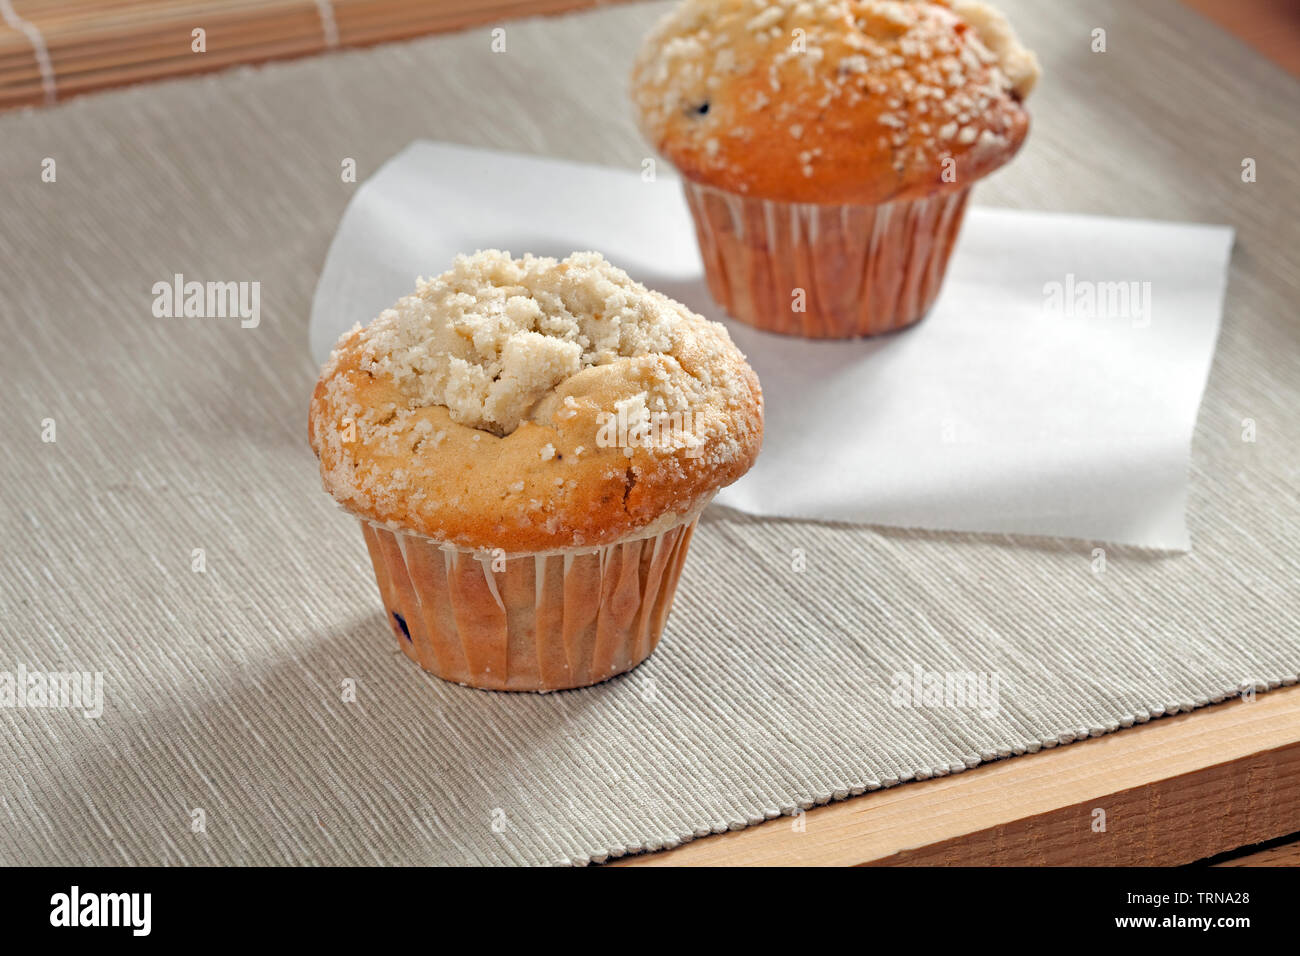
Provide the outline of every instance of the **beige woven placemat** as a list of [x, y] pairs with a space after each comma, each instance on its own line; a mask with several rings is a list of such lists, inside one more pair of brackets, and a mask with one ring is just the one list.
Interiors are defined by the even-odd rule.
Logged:
[[[1300, 89], [1293, 80], [1173, 2], [1039, 5], [1022, 0], [1009, 11], [1050, 72], [1033, 103], [1036, 129], [1022, 158], [978, 190], [981, 203], [1233, 224], [1239, 231], [1223, 332], [1194, 443], [1189, 516], [1195, 550], [1179, 557], [1108, 547], [1100, 574], [1092, 544], [763, 521], [712, 511], [702, 523], [664, 643], [634, 674], [590, 690], [543, 696], [492, 695], [440, 684], [410, 665], [390, 643], [359, 531], [322, 494], [305, 437], [306, 400], [316, 372], [306, 355], [306, 317], [318, 268], [353, 185], [340, 180], [347, 157], [363, 177], [412, 138], [437, 138], [636, 167], [645, 154], [624, 104], [626, 62], [660, 5], [639, 5], [508, 27], [508, 53], [492, 54], [486, 30], [91, 97], [46, 111], [0, 117], [1, 376], [12, 408], [1, 419], [0, 670], [103, 672], [105, 711], [96, 721], [64, 708], [0, 708], [0, 863], [553, 863], [654, 848], [838, 797], [1077, 739], [1223, 698], [1246, 682], [1293, 683], [1300, 671], [1296, 408], [1300, 407], [1296, 264]], [[261, 282], [260, 321], [154, 317], [152, 287], [179, 272], [190, 279]], [[892, 676], [914, 670], [998, 676], [998, 710], [894, 706]], [[1092, 28], [1107, 28], [1110, 53], [1089, 52]], [[1256, 160], [1258, 182], [1241, 182], [1242, 158]], [[42, 181], [44, 159], [55, 159], [56, 182]]]

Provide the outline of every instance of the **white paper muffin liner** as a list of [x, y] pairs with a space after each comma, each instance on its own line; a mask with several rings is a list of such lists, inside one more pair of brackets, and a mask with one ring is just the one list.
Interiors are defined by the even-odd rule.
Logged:
[[445, 680], [483, 689], [518, 691], [558, 690], [592, 685], [634, 668], [653, 652], [662, 634], [700, 507], [676, 523], [645, 537], [634, 537], [603, 546], [542, 553], [516, 554], [462, 549], [366, 520], [361, 523], [390, 626], [403, 652], [423, 668]]
[[843, 339], [880, 334], [908, 326], [923, 317], [937, 296], [960, 227], [969, 193], [969, 186], [928, 198], [873, 205], [824, 205], [783, 202], [747, 197], [683, 179], [686, 198], [692, 212], [710, 291], [716, 301], [735, 319], [767, 331], [813, 338]]

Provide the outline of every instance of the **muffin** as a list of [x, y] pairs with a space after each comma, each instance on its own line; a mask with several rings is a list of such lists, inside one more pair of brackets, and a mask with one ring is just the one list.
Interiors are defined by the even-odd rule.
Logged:
[[426, 281], [365, 327], [343, 334], [321, 374], [310, 403], [309, 433], [326, 491], [360, 520], [389, 624], [404, 654], [441, 678], [484, 689], [536, 691], [587, 686], [628, 670], [649, 656], [661, 636], [697, 517], [717, 491], [749, 470], [762, 442], [763, 402], [757, 378], [722, 327], [634, 281], [594, 252], [576, 253], [562, 261], [491, 250], [457, 258], [450, 271]]
[[764, 330], [816, 338], [852, 338], [900, 329], [922, 318], [937, 295], [973, 183], [1009, 161], [1026, 138], [1029, 118], [1021, 104], [1039, 75], [1035, 57], [1021, 46], [1003, 16], [983, 3], [846, 0], [686, 0], [661, 21], [643, 45], [632, 75], [633, 97], [643, 134], [682, 174], [711, 293], [733, 317]]

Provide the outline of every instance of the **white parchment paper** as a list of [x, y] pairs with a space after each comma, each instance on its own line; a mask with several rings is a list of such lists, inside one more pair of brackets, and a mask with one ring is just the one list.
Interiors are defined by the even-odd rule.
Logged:
[[427, 142], [415, 142], [362, 184], [340, 223], [315, 292], [310, 331], [312, 355], [323, 362], [339, 333], [369, 320], [414, 288], [415, 277], [443, 272], [456, 254], [486, 248], [559, 256], [593, 248], [639, 280], [724, 323], [761, 378], [767, 413], [764, 449], [754, 469], [715, 500], [752, 514], [939, 529], [1074, 537], [1174, 550], [1190, 547], [1184, 520], [1191, 438], [1220, 323], [1233, 232], [1226, 227], [970, 208], [940, 299], [920, 325], [883, 338], [854, 342], [813, 342], [758, 332], [726, 318], [709, 297], [688, 211], [676, 180], [662, 172], [649, 182], [642, 173]]

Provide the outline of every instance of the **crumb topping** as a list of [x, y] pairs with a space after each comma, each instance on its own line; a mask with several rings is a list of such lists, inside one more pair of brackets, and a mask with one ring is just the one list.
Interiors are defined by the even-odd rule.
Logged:
[[955, 0], [954, 11], [975, 29], [984, 45], [994, 54], [1001, 70], [1008, 80], [1011, 90], [1021, 99], [1026, 98], [1035, 85], [1040, 74], [1040, 68], [1036, 56], [1022, 45], [1007, 19], [1000, 11], [988, 4], [977, 0]]
[[[672, 357], [683, 341], [679, 328], [688, 314], [681, 305], [638, 284], [595, 252], [575, 253], [563, 261], [526, 255], [514, 260], [507, 252], [489, 250], [457, 258], [451, 270], [431, 280], [420, 279], [415, 293], [402, 299], [361, 332], [362, 368], [376, 376], [388, 376], [409, 394], [413, 406], [446, 405], [454, 422], [501, 436], [513, 432], [521, 422], [537, 414], [548, 419], [553, 410], [541, 402], [556, 386], [583, 370], [638, 356], [657, 355]], [[682, 410], [699, 395], [679, 377], [661, 381], [655, 396], [665, 411]]]

